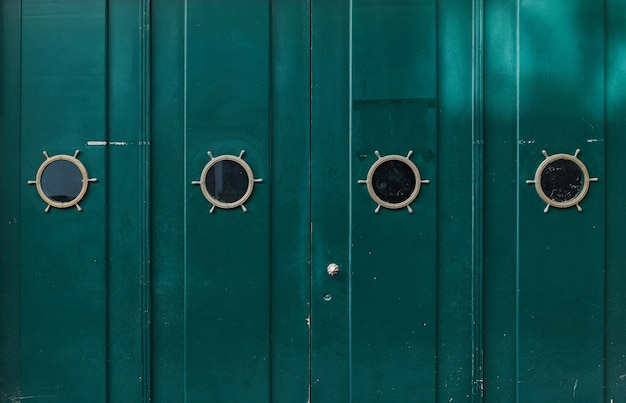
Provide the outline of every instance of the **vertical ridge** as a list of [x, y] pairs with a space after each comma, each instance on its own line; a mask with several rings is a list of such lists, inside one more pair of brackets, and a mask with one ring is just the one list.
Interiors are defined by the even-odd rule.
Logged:
[[[111, 365], [111, 334], [111, 319], [110, 292], [111, 274], [109, 233], [110, 223], [110, 208], [104, 208], [104, 254], [105, 258], [104, 265], [104, 296], [105, 316], [104, 320], [105, 358], [105, 400], [107, 403], [110, 399]], [[110, 110], [109, 103], [110, 97], [109, 72], [110, 68], [109, 57], [110, 53], [109, 28], [110, 0], [105, 0], [104, 33], [104, 106], [104, 140], [108, 142], [110, 139], [109, 133], [110, 123]], [[108, 148], [104, 146], [104, 170], [106, 178], [110, 178], [110, 156]], [[105, 207], [109, 205], [108, 201], [111, 183], [107, 179], [104, 184], [105, 189], [104, 196]]]
[[183, 177], [182, 192], [184, 200], [183, 205], [183, 301], [183, 381], [183, 403], [188, 402], [187, 389], [187, 316], [187, 261], [188, 257], [187, 252], [187, 196], [186, 187], [189, 182], [187, 168], [187, 73], [187, 67], [188, 29], [188, 1], [184, 0], [183, 55], [183, 162]]
[[150, 128], [151, 108], [150, 91], [150, 0], [142, 0], [141, 6], [142, 14], [141, 31], [142, 35], [141, 76], [141, 108], [140, 159], [140, 181], [141, 197], [140, 195], [141, 227], [142, 231], [141, 240], [142, 257], [141, 262], [143, 322], [142, 327], [143, 393], [143, 399], [147, 402], [151, 400], [151, 387], [150, 383], [151, 361], [150, 333], [151, 327], [150, 262]]
[[[516, 229], [516, 281], [515, 312], [516, 317], [515, 322], [515, 387], [515, 401], [519, 403], [519, 387], [518, 387], [520, 375], [519, 346], [520, 334], [519, 318], [520, 286], [520, 212], [520, 187], [519, 184], [516, 188]], [[515, 66], [515, 77], [516, 83], [515, 87], [516, 107], [515, 125], [516, 141], [516, 176], [519, 181], [520, 175], [520, 97], [520, 0], [517, 0], [516, 7], [516, 15]]]
[[268, 74], [268, 124], [267, 128], [268, 132], [268, 167], [269, 183], [268, 200], [269, 244], [268, 271], [268, 302], [269, 308], [267, 312], [268, 330], [269, 335], [267, 348], [268, 350], [268, 401], [273, 402], [274, 378], [272, 369], [274, 360], [272, 336], [274, 323], [272, 319], [273, 305], [272, 300], [274, 288], [273, 274], [274, 264], [274, 254], [272, 253], [274, 244], [273, 213], [274, 209], [272, 188], [273, 186], [272, 167], [273, 163], [273, 102], [274, 72], [272, 67], [273, 63], [273, 14], [274, 0], [268, 0], [267, 8], [268, 14], [268, 64], [267, 68]]
[[[309, 275], [309, 332], [309, 386], [308, 403], [312, 403], [313, 367], [313, 329], [312, 325], [313, 311], [313, 267], [312, 263], [313, 251], [313, 231], [312, 214], [313, 196], [311, 191], [309, 191]], [[309, 14], [309, 106], [309, 159], [308, 180], [311, 187], [312, 184], [312, 165], [313, 155], [312, 151], [313, 121], [313, 49], [313, 0], [308, 0]]]
[[484, 31], [484, 5], [483, 0], [473, 0], [473, 14], [472, 79], [472, 169], [473, 173], [472, 218], [472, 244], [473, 254], [472, 271], [473, 283], [472, 287], [473, 353], [473, 361], [474, 401], [482, 401], [483, 393], [483, 348], [482, 344], [483, 328], [483, 295], [482, 291], [483, 281], [483, 169], [483, 146], [484, 140], [483, 117], [483, 107], [484, 101], [483, 97]]
[[348, 0], [349, 17], [348, 26], [348, 100], [349, 104], [348, 109], [348, 140], [349, 158], [347, 158], [348, 166], [348, 192], [349, 200], [348, 202], [350, 214], [348, 216], [348, 305], [348, 332], [349, 382], [349, 401], [353, 402], [353, 339], [352, 292], [352, 272], [353, 250], [352, 245], [354, 245], [353, 238], [353, 216], [352, 212], [353, 206], [353, 187], [352, 182], [354, 177], [352, 168], [353, 148], [353, 131], [352, 104], [353, 90], [352, 86], [353, 82], [353, 53], [352, 44], [353, 40], [352, 36], [353, 32], [353, 0]]

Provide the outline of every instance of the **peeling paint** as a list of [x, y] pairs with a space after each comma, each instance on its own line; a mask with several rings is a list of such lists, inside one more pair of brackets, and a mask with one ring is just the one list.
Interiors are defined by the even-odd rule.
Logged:
[[[126, 146], [136, 144], [123, 141], [110, 141], [90, 140], [92, 141], [87, 141], [87, 145], [90, 146]], [[150, 141], [143, 141], [136, 143], [139, 145], [150, 145]]]

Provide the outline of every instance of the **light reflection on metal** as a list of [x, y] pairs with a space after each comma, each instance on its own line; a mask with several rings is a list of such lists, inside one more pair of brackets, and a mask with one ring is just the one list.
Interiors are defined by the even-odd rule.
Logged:
[[335, 263], [330, 263], [327, 267], [327, 271], [328, 275], [332, 276], [336, 276], [339, 272], [340, 271], [339, 266]]

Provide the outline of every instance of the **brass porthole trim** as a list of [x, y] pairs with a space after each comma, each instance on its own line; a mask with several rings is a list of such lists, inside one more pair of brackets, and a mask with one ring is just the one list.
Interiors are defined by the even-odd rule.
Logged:
[[[78, 211], [82, 211], [82, 209], [78, 203], [81, 201], [86, 194], [89, 182], [96, 182], [97, 178], [89, 178], [86, 168], [78, 158], [79, 150], [76, 150], [73, 156], [64, 154], [61, 154], [50, 157], [46, 151], [42, 151], [45, 158], [44, 162], [40, 166], [37, 172], [35, 181], [29, 179], [28, 184], [31, 185], [35, 184], [39, 195], [47, 204], [45, 211], [47, 214], [52, 206], [53, 207], [62, 209], [75, 206]], [[67, 161], [73, 164], [80, 172], [82, 179], [81, 188], [77, 196], [76, 196], [71, 200], [64, 202], [52, 199], [45, 191], [42, 182], [42, 177], [46, 168], [47, 168], [56, 161]]]
[[[547, 203], [543, 213], [548, 213], [550, 207], [554, 207], [562, 209], [569, 208], [575, 206], [580, 213], [582, 210], [580, 203], [585, 197], [589, 190], [591, 182], [597, 182], [598, 178], [594, 177], [590, 177], [587, 167], [578, 157], [581, 151], [578, 148], [573, 155], [562, 153], [548, 155], [547, 150], [541, 150], [545, 158], [538, 167], [535, 173], [534, 179], [525, 181], [528, 184], [534, 184], [536, 192], [543, 201]], [[562, 201], [558, 201], [551, 198], [546, 194], [541, 184], [542, 175], [547, 166], [559, 160], [565, 160], [574, 163], [580, 171], [582, 178], [582, 187], [574, 197], [570, 199]]]
[[[417, 197], [421, 189], [421, 184], [429, 184], [431, 181], [422, 178], [419, 170], [413, 161], [409, 160], [414, 151], [409, 151], [406, 157], [405, 156], [392, 154], [383, 157], [377, 149], [375, 153], [378, 159], [373, 163], [368, 172], [367, 179], [363, 180], [358, 180], [358, 184], [366, 184], [368, 192], [371, 198], [378, 204], [374, 211], [378, 213], [382, 207], [394, 210], [406, 208], [410, 214], [413, 210], [410, 205]], [[396, 203], [389, 202], [381, 198], [377, 193], [374, 187], [374, 176], [378, 168], [390, 161], [398, 161], [409, 167], [414, 176], [415, 180], [414, 188], [406, 199]]]
[[[254, 178], [253, 171], [247, 162], [242, 159], [246, 150], [241, 150], [239, 156], [231, 155], [222, 155], [215, 157], [210, 150], [207, 153], [210, 159], [203, 169], [199, 180], [192, 181], [192, 185], [200, 185], [202, 193], [207, 200], [213, 205], [208, 212], [213, 213], [215, 208], [230, 209], [241, 207], [244, 213], [248, 211], [244, 204], [248, 200], [252, 193], [254, 188], [254, 184], [263, 182], [263, 179], [258, 178]], [[207, 176], [212, 168], [222, 161], [232, 161], [241, 166], [247, 175], [247, 187], [243, 195], [236, 200], [231, 202], [225, 202], [218, 199], [212, 195], [207, 186]]]

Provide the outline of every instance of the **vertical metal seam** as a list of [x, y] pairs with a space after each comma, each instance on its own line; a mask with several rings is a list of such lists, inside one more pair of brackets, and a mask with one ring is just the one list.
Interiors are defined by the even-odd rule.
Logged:
[[[434, 321], [435, 347], [434, 368], [435, 372], [433, 400], [438, 403], [440, 394], [439, 392], [441, 373], [439, 363], [440, 363], [439, 356], [441, 352], [440, 339], [440, 314], [441, 310], [440, 297], [441, 294], [440, 289], [442, 283], [441, 278], [442, 277], [440, 264], [441, 242], [440, 236], [441, 232], [440, 228], [441, 220], [439, 214], [440, 210], [438, 204], [441, 199], [441, 187], [438, 182], [439, 178], [441, 158], [436, 158], [435, 171], [437, 182], [435, 190], [435, 316]], [[441, 53], [439, 49], [440, 43], [440, 3], [436, 0], [435, 5], [435, 95], [436, 102], [435, 111], [435, 136], [437, 140], [434, 154], [439, 155], [440, 150], [438, 136], [440, 135], [439, 112], [441, 89], [441, 75], [439, 70]]]
[[[24, 38], [23, 23], [24, 19], [23, 12], [23, 5], [21, 1], [19, 3], [19, 14], [20, 18], [19, 25], [19, 62], [18, 66], [19, 76], [19, 93], [15, 95], [18, 97], [19, 104], [19, 116], [16, 120], [18, 125], [18, 132], [20, 138], [18, 142], [19, 146], [18, 155], [20, 156], [19, 171], [20, 178], [22, 178], [23, 171], [22, 164], [22, 153], [24, 148], [22, 142], [23, 96], [22, 98], [23, 80], [23, 36]], [[20, 357], [21, 359], [22, 339], [22, 284], [23, 244], [22, 239], [23, 235], [22, 226], [18, 226], [19, 246], [20, 249], [18, 257], [19, 266], [19, 273], [17, 277], [18, 281], [18, 314], [20, 318], [18, 337], [18, 345], [20, 349]], [[20, 364], [16, 370], [18, 375], [19, 390], [22, 390], [22, 367]], [[21, 192], [19, 192], [20, 204], [20, 218], [23, 213], [22, 204], [23, 197]]]
[[309, 169], [308, 175], [309, 185], [309, 209], [308, 213], [309, 217], [309, 288], [309, 324], [308, 328], [309, 332], [309, 376], [308, 403], [312, 402], [313, 368], [313, 328], [312, 324], [313, 320], [313, 228], [312, 215], [313, 195], [311, 190], [312, 186], [312, 171], [313, 149], [312, 145], [313, 133], [313, 44], [313, 0], [308, 0], [309, 16], [309, 96], [309, 159], [308, 163]]
[[[603, 299], [604, 305], [602, 322], [604, 326], [603, 339], [603, 378], [602, 399], [606, 402], [609, 391], [607, 364], [610, 327], [608, 325], [609, 316], [608, 311], [609, 304], [608, 275], [607, 270], [609, 266], [608, 261], [609, 245], [608, 241], [609, 237], [609, 228], [608, 223], [609, 215], [608, 211], [610, 191], [608, 186], [604, 185], [604, 192], [604, 249], [603, 253], [604, 257], [603, 266], [604, 266], [603, 281]], [[603, 143], [604, 167], [604, 175], [608, 180], [609, 164], [610, 162], [607, 148], [607, 144], [610, 140], [608, 136], [609, 131], [607, 109], [608, 102], [607, 85], [607, 66], [609, 65], [608, 50], [609, 42], [608, 38], [609, 32], [607, 13], [607, 0], [603, 0], [603, 5], [603, 97], [603, 136], [605, 141]]]
[[268, 382], [268, 401], [273, 402], [273, 390], [274, 378], [272, 369], [274, 365], [273, 348], [273, 312], [274, 278], [273, 273], [274, 261], [273, 246], [275, 241], [274, 238], [273, 213], [274, 209], [273, 200], [273, 146], [273, 90], [274, 86], [273, 55], [274, 48], [273, 43], [273, 20], [274, 0], [268, 0], [268, 61], [268, 134], [268, 171], [267, 176], [269, 177], [268, 204], [269, 241], [268, 248], [269, 253], [268, 262], [268, 298], [269, 308], [267, 313], [268, 327]]
[[349, 372], [348, 376], [349, 382], [349, 401], [353, 402], [353, 342], [352, 289], [352, 277], [353, 241], [352, 237], [353, 233], [353, 216], [352, 212], [353, 206], [353, 187], [352, 183], [353, 179], [352, 163], [353, 153], [352, 119], [353, 75], [353, 36], [353, 0], [348, 0], [348, 103], [348, 142], [349, 158], [347, 158], [348, 168], [348, 186], [349, 202], [348, 206], [349, 210], [348, 219], [348, 318], [348, 340]]
[[[516, 190], [516, 207], [515, 211], [516, 217], [515, 226], [516, 236], [516, 250], [515, 261], [516, 265], [515, 272], [516, 279], [515, 310], [515, 380], [514, 384], [515, 402], [519, 402], [520, 356], [519, 358], [520, 336], [520, 318], [519, 314], [520, 296], [520, 194], [520, 184], [518, 183]], [[516, 144], [516, 174], [519, 183], [520, 175], [520, 19], [521, 9], [520, 0], [517, 0], [516, 5], [515, 50], [515, 93], [516, 111], [515, 122]]]
[[[110, 259], [110, 244], [109, 240], [110, 234], [110, 208], [104, 208], [104, 286], [105, 325], [105, 377], [104, 381], [105, 387], [105, 402], [110, 401], [111, 342], [110, 330], [111, 332], [110, 285], [111, 268]], [[109, 70], [110, 50], [109, 31], [110, 17], [110, 0], [105, 0], [104, 5], [104, 81], [103, 85], [104, 89], [104, 140], [109, 141], [110, 137], [109, 133], [110, 123], [110, 88], [109, 81], [110, 77]], [[110, 192], [111, 183], [110, 178], [110, 155], [108, 147], [104, 147], [104, 170], [106, 179], [104, 185], [104, 205], [108, 207], [108, 199]]]
[[140, 187], [141, 195], [140, 199], [141, 223], [142, 232], [141, 237], [141, 266], [142, 288], [142, 342], [143, 382], [142, 397], [145, 402], [151, 401], [151, 386], [150, 382], [151, 368], [151, 313], [150, 253], [150, 136], [151, 102], [150, 83], [151, 79], [150, 72], [150, 0], [141, 0], [141, 108], [140, 157]]
[[188, 176], [187, 165], [187, 100], [188, 96], [187, 91], [187, 77], [188, 29], [188, 1], [184, 0], [183, 45], [183, 155], [183, 176], [184, 178], [182, 186], [183, 202], [183, 390], [182, 394], [184, 403], [188, 402], [187, 387], [187, 354], [188, 350], [187, 339], [187, 328], [188, 324], [187, 313], [187, 269], [188, 265], [187, 236], [188, 231], [187, 224], [188, 220], [187, 197], [186, 187], [189, 182]]
[[472, 210], [472, 249], [473, 253], [472, 266], [472, 318], [473, 322], [472, 353], [473, 402], [483, 401], [483, 345], [482, 341], [483, 331], [483, 220], [483, 155], [484, 133], [483, 121], [484, 103], [483, 91], [484, 73], [483, 69], [484, 57], [484, 0], [473, 0], [472, 34], [472, 169], [473, 173]]

